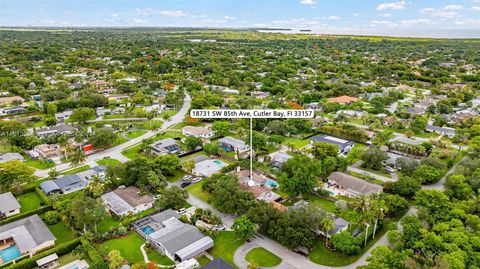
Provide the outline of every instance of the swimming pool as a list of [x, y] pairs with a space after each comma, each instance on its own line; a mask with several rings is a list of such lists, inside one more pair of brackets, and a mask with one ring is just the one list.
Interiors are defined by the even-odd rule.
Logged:
[[143, 227], [142, 226], [141, 230], [144, 234], [148, 235], [156, 231], [150, 226], [148, 225]]
[[19, 250], [16, 245], [13, 245], [8, 248], [1, 251], [0, 252], [0, 256], [2, 257], [3, 261], [4, 262], [8, 262], [16, 259], [17, 258], [22, 256]]
[[271, 179], [269, 179], [267, 178], [265, 182], [265, 186], [266, 186], [270, 188], [277, 188], [279, 186], [277, 182]]
[[218, 166], [221, 167], [225, 166], [226, 164], [223, 162], [219, 160], [213, 160], [213, 163]]

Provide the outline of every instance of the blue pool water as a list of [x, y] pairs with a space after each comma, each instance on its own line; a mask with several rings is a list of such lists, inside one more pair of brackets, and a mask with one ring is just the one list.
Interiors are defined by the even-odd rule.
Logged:
[[2, 258], [4, 262], [8, 262], [17, 258], [21, 256], [21, 254], [19, 250], [16, 245], [12, 245], [12, 246], [8, 248], [1, 251], [0, 250], [0, 255]]
[[69, 267], [69, 269], [81, 269], [76, 265], [72, 265], [74, 266]]
[[271, 179], [266, 179], [265, 183], [265, 187], [266, 186], [270, 188], [274, 188], [278, 187], [278, 183], [275, 181]]
[[213, 163], [220, 167], [223, 167], [225, 164], [222, 162], [218, 160], [214, 160]]
[[141, 230], [144, 234], [148, 235], [156, 231], [150, 226], [148, 225], [143, 227], [142, 226]]

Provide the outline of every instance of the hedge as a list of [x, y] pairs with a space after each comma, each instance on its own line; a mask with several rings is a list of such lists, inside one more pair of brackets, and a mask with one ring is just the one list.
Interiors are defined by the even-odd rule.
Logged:
[[57, 246], [55, 247], [42, 252], [34, 256], [24, 260], [20, 261], [15, 264], [11, 264], [11, 265], [4, 268], [11, 269], [29, 269], [37, 267], [36, 261], [42, 258], [52, 254], [55, 253], [59, 256], [61, 256], [69, 253], [73, 251], [76, 247], [80, 245], [81, 242], [79, 238], [73, 240]]
[[100, 269], [104, 269], [107, 268], [107, 264], [105, 262], [103, 258], [97, 250], [89, 241], [85, 239], [81, 239], [81, 242], [84, 249], [86, 251], [89, 258], [92, 262], [90, 265], [90, 268]]
[[52, 203], [51, 199], [38, 187], [35, 187], [35, 191], [44, 203], [46, 205], [51, 205]]
[[46, 205], [48, 206], [39, 207], [38, 209], [32, 211], [19, 214], [15, 215], [4, 220], [0, 221], [0, 226], [10, 223], [14, 221], [28, 217], [32, 215], [38, 214], [39, 215], [44, 213], [53, 209], [54, 208], [50, 205]]

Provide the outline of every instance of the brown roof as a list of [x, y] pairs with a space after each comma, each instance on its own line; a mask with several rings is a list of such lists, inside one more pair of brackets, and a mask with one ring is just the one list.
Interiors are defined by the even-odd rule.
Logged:
[[122, 188], [117, 188], [116, 190], [112, 191], [126, 202], [133, 207], [135, 207], [142, 204], [145, 204], [153, 202], [154, 200], [151, 196], [147, 195], [140, 196], [139, 192], [140, 192], [138, 188], [134, 186], [128, 186], [130, 187]]
[[22, 97], [18, 96], [12, 96], [10, 97], [0, 97], [0, 105], [6, 104], [10, 104], [15, 101], [19, 101], [23, 102], [25, 100]]
[[383, 188], [381, 186], [368, 182], [356, 177], [340, 172], [333, 172], [328, 178], [329, 181], [332, 181], [344, 188], [354, 192], [355, 193], [368, 195], [381, 192]]
[[272, 202], [271, 203], [273, 207], [274, 208], [281, 212], [285, 212], [289, 209], [288, 208], [281, 204], [277, 202], [274, 201]]
[[257, 186], [248, 186], [248, 184], [246, 183], [240, 183], [239, 185], [242, 190], [252, 193], [256, 198], [260, 196], [262, 194], [268, 192], [270, 192], [270, 190], [265, 187]]
[[342, 96], [341, 96], [333, 98], [329, 98], [328, 101], [331, 102], [343, 104], [347, 104], [358, 101], [359, 100], [358, 98], [344, 95]]

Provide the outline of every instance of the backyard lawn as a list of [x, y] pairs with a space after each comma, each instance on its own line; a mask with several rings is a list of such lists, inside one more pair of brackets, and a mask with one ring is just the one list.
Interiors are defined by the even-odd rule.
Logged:
[[76, 167], [76, 168], [64, 171], [62, 171], [59, 173], [63, 175], [74, 174], [85, 171], [91, 168], [90, 167], [89, 165], [82, 165], [84, 166]]
[[38, 160], [26, 159], [26, 160], [24, 163], [29, 166], [40, 170], [44, 170], [52, 167], [56, 165], [52, 162], [47, 162], [43, 160]]
[[97, 245], [98, 249], [103, 256], [107, 256], [110, 251], [115, 249], [120, 251], [121, 255], [131, 264], [144, 261], [144, 259], [140, 249], [140, 246], [144, 244], [145, 242], [138, 234], [132, 231], [124, 237], [118, 238], [113, 239], [106, 241], [99, 245]]
[[281, 263], [282, 259], [277, 256], [264, 248], [260, 247], [258, 247], [253, 249], [248, 252], [245, 258], [248, 262], [257, 264], [258, 266], [263, 267], [271, 267], [279, 265]]
[[297, 149], [299, 149], [309, 144], [310, 143], [310, 139], [301, 139], [292, 137], [287, 137], [283, 143], [285, 145], [292, 144]]
[[29, 192], [16, 197], [18, 201], [21, 206], [21, 213], [29, 212], [36, 209], [41, 206], [42, 201], [39, 195], [35, 192]]
[[149, 248], [145, 248], [147, 255], [150, 261], [155, 263], [156, 264], [165, 265], [170, 266], [175, 264], [170, 258], [165, 255], [163, 255], [158, 252], [154, 250]]
[[68, 242], [76, 238], [73, 231], [61, 221], [59, 221], [59, 222], [53, 225], [48, 225], [49, 230], [53, 233], [57, 240], [54, 242], [58, 245], [62, 244], [63, 243]]
[[235, 232], [231, 231], [225, 231], [219, 233], [214, 240], [214, 246], [210, 254], [215, 257], [220, 257], [232, 265], [236, 267], [233, 259], [235, 251], [242, 245], [245, 241], [236, 237]]
[[200, 181], [199, 183], [193, 184], [187, 187], [186, 190], [191, 194], [195, 196], [203, 201], [208, 203], [208, 201], [211, 196], [212, 195], [208, 193], [203, 191], [201, 187], [202, 183]]
[[119, 160], [111, 158], [105, 158], [103, 159], [95, 161], [97, 162], [97, 164], [105, 166], [112, 165], [110, 166], [115, 166], [119, 164], [121, 164], [121, 162]]

